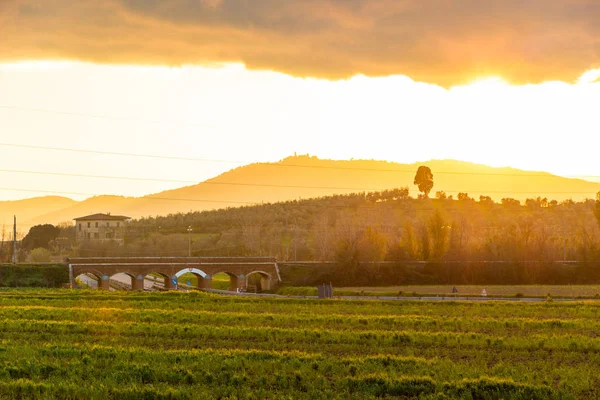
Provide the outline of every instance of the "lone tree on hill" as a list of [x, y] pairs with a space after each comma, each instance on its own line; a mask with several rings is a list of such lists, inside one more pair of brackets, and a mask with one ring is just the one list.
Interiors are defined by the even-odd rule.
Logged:
[[423, 192], [423, 196], [427, 198], [433, 187], [434, 186], [433, 175], [430, 168], [426, 166], [420, 166], [417, 172], [414, 180], [414, 184], [418, 185], [419, 191]]

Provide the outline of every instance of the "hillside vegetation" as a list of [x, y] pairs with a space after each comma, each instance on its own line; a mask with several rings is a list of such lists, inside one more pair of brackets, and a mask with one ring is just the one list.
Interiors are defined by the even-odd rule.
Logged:
[[[285, 275], [288, 283], [309, 285], [331, 281], [337, 285], [432, 284], [518, 284], [564, 284], [600, 282], [600, 198], [581, 202], [529, 199], [522, 204], [517, 200], [505, 197], [499, 204], [484, 196], [475, 201], [466, 192], [459, 195], [459, 200], [447, 198], [439, 192], [436, 199], [410, 197], [406, 187], [389, 191], [330, 196], [321, 198], [199, 212], [171, 214], [167, 216], [134, 220], [127, 228], [124, 246], [109, 242], [101, 244], [90, 242], [75, 245], [68, 254], [80, 256], [186, 256], [189, 250], [193, 256], [275, 256], [284, 266], [286, 261], [312, 261], [316, 263], [301, 267], [293, 264]], [[64, 228], [61, 235], [74, 237], [74, 228]], [[578, 261], [579, 265], [556, 265], [555, 261]]]
[[[589, 200], [581, 202], [565, 201], [560, 203], [543, 199], [528, 199], [523, 206], [515, 199], [505, 198], [499, 204], [484, 196], [477, 201], [462, 193], [459, 200], [442, 199], [416, 199], [409, 197], [407, 189], [398, 189], [390, 191], [331, 196], [315, 199], [225, 209], [221, 210], [172, 214], [164, 217], [144, 218], [133, 221], [128, 228], [127, 245], [120, 252], [178, 255], [188, 251], [187, 227], [192, 226], [192, 253], [196, 255], [243, 255], [276, 256], [279, 260], [352, 261], [396, 261], [401, 260], [424, 261], [494, 261], [531, 261], [556, 260], [591, 261], [598, 257], [600, 234], [598, 217], [594, 215], [599, 201]], [[106, 248], [109, 253], [116, 250]]]
[[425, 164], [431, 168], [435, 177], [435, 191], [442, 191], [456, 198], [459, 192], [465, 192], [478, 199], [480, 195], [489, 196], [496, 201], [509, 197], [524, 201], [529, 197], [541, 197], [561, 201], [571, 198], [576, 201], [592, 198], [600, 189], [600, 184], [577, 179], [569, 179], [542, 172], [523, 171], [512, 168], [494, 168], [482, 165], [452, 160], [434, 160], [423, 163], [405, 164], [371, 160], [348, 160], [344, 161], [324, 160], [307, 156], [293, 156], [274, 163], [256, 163], [237, 168], [199, 184], [153, 194], [138, 198], [110, 195], [94, 197], [80, 202], [62, 198], [41, 198], [18, 202], [0, 202], [0, 221], [7, 226], [12, 225], [12, 215], [17, 214], [24, 233], [35, 224], [71, 222], [73, 218], [100, 212], [127, 215], [136, 218], [182, 212], [210, 210], [248, 205], [286, 201], [362, 192], [379, 191], [400, 187], [409, 186], [411, 196], [418, 197], [417, 188], [412, 185], [415, 173], [420, 165]]

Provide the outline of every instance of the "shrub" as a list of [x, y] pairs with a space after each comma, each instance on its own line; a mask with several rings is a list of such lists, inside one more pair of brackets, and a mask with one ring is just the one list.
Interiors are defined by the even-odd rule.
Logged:
[[49, 250], [39, 247], [41, 248], [36, 248], [30, 251], [29, 258], [31, 262], [36, 263], [49, 263], [51, 259], [51, 253]]

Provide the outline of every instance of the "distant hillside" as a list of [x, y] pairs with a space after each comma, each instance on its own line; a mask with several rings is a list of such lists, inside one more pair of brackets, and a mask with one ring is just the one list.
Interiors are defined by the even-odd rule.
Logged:
[[[128, 198], [117, 196], [99, 196], [79, 202], [63, 198], [42, 198], [0, 203], [3, 221], [16, 212], [24, 224], [29, 226], [41, 223], [60, 223], [82, 215], [100, 212], [129, 215], [134, 218], [217, 208], [235, 207], [243, 205], [366, 191], [372, 191], [409, 186], [413, 198], [419, 194], [412, 181], [419, 165], [427, 165], [432, 169], [435, 185], [431, 195], [440, 190], [456, 197], [459, 192], [464, 192], [477, 199], [481, 195], [487, 195], [498, 201], [507, 196], [521, 200], [538, 196], [556, 200], [593, 198], [600, 189], [600, 184], [579, 179], [569, 179], [542, 172], [531, 172], [508, 168], [494, 168], [482, 165], [452, 160], [435, 160], [412, 164], [403, 164], [371, 160], [354, 160], [344, 161], [322, 160], [315, 157], [299, 156], [289, 157], [277, 163], [257, 163], [237, 168], [199, 184], [137, 198]], [[38, 204], [37, 209], [29, 204]]]
[[36, 218], [42, 215], [69, 208], [77, 204], [77, 201], [64, 197], [50, 196], [13, 201], [0, 201], [0, 230], [3, 224], [7, 230], [11, 230], [13, 222], [13, 215], [17, 215], [20, 226], [24, 222]]

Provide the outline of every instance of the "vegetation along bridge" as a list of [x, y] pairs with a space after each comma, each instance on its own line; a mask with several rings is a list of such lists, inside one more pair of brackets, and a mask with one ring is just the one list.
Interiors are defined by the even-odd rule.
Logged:
[[249, 276], [257, 273], [260, 277], [262, 290], [268, 290], [277, 282], [281, 281], [278, 266], [275, 258], [267, 257], [143, 257], [99, 258], [68, 258], [70, 280], [72, 287], [76, 277], [85, 274], [94, 275], [98, 280], [100, 289], [108, 290], [111, 276], [118, 274], [127, 274], [131, 279], [131, 289], [136, 290], [144, 290], [144, 281], [148, 275], [159, 275], [164, 279], [165, 289], [176, 289], [178, 284], [178, 278], [185, 273], [192, 273], [198, 277], [198, 288], [212, 288], [212, 276], [221, 273], [227, 274], [230, 278], [229, 290], [233, 291], [247, 287]]

